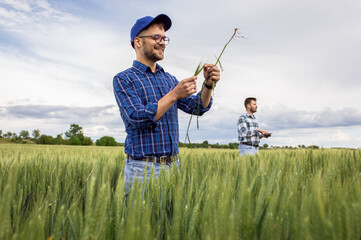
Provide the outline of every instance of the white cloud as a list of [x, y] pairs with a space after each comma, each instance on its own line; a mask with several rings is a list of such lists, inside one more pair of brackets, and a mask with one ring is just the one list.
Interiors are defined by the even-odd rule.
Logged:
[[270, 145], [277, 146], [297, 146], [303, 144], [307, 146], [312, 145], [317, 145], [323, 147], [342, 147], [361, 148], [361, 139], [357, 138], [358, 133], [361, 132], [361, 127], [335, 127], [333, 128], [323, 128], [301, 129], [287, 129], [274, 132], [272, 137], [268, 139], [263, 139], [262, 142]]
[[[35, 21], [25, 25], [12, 23], [16, 25], [15, 30], [8, 29], [14, 37], [20, 48], [14, 47], [12, 43], [8, 46], [0, 46], [0, 64], [6, 69], [0, 73], [0, 79], [7, 82], [6, 87], [0, 89], [0, 103], [14, 99], [18, 101], [26, 97], [33, 103], [64, 104], [82, 106], [91, 106], [101, 104], [115, 104], [114, 97], [112, 91], [112, 77], [123, 68], [128, 68], [129, 60], [134, 54], [128, 45], [128, 38], [123, 38], [107, 26], [95, 22], [80, 20], [76, 23], [59, 21], [60, 20], [51, 16], [58, 15], [65, 16], [70, 15], [51, 8], [45, 0], [43, 3], [38, 2], [33, 6], [32, 13], [26, 13], [20, 12], [20, 15], [28, 17], [35, 11], [35, 7], [40, 8], [42, 12], [47, 12], [40, 22]], [[17, 16], [9, 16], [9, 23]]]
[[361, 132], [357, 135], [356, 140], [359, 142], [361, 142]]
[[51, 22], [49, 21], [69, 22], [73, 22], [77, 21], [77, 18], [71, 14], [57, 9], [53, 7], [45, 0], [38, 0], [34, 1], [28, 0], [19, 1], [15, 0], [4, 0], [0, 2], [3, 7], [0, 8], [1, 18], [5, 19], [9, 24], [17, 27], [13, 29], [7, 29], [10, 30], [15, 31], [24, 27], [32, 27], [33, 23], [38, 23], [42, 21]]
[[351, 140], [351, 136], [340, 130], [337, 130], [332, 134], [331, 139], [333, 141], [347, 141]]
[[8, 5], [17, 10], [19, 10], [27, 12], [31, 11], [31, 8], [28, 2], [24, 1], [14, 0], [2, 0], [1, 2]]
[[0, 17], [3, 26], [13, 27], [20, 23], [20, 24], [28, 21], [29, 19], [26, 15], [20, 14], [15, 11], [11, 10], [8, 10], [4, 8], [0, 7]]
[[310, 111], [291, 109], [283, 105], [279, 105], [271, 108], [264, 108], [263, 110], [259, 111], [259, 115], [262, 122], [265, 122], [266, 128], [275, 129], [281, 129], [304, 128], [314, 128], [323, 127], [328, 128], [346, 126], [344, 127], [353, 126], [361, 126], [361, 111], [354, 108], [347, 108], [336, 110], [332, 109], [328, 107], [318, 111]]

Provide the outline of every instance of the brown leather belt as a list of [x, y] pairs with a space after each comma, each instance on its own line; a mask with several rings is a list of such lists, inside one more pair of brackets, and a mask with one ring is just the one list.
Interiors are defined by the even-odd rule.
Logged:
[[151, 157], [145, 157], [141, 159], [135, 159], [128, 155], [127, 158], [131, 160], [141, 161], [148, 162], [154, 162], [162, 164], [169, 164], [178, 160], [178, 156], [176, 155], [169, 156]]

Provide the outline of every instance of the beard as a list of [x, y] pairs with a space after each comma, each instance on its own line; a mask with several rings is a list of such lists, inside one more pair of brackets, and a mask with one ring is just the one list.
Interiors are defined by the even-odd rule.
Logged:
[[[164, 57], [164, 49], [166, 48], [160, 45], [156, 45], [150, 49], [144, 48], [143, 51], [145, 57], [150, 60], [154, 62], [162, 60]], [[161, 51], [161, 53], [158, 52]]]

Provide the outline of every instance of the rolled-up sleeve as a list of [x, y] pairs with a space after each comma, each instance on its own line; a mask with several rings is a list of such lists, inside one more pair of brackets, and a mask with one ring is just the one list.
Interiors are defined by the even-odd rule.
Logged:
[[150, 127], [156, 127], [157, 123], [155, 120], [155, 116], [157, 112], [158, 106], [158, 101], [150, 102], [145, 105], [142, 102], [139, 96], [130, 82], [130, 80], [125, 77], [119, 77], [118, 75], [113, 78], [113, 87], [116, 100], [121, 114], [123, 118], [124, 123], [129, 125], [134, 128], [138, 129], [142, 129]]
[[201, 116], [211, 108], [213, 101], [212, 97], [211, 97], [209, 105], [205, 109], [203, 106], [202, 100], [200, 96], [201, 92], [200, 92], [196, 95], [192, 95], [187, 98], [178, 100], [177, 105], [178, 108], [187, 113], [195, 115], [199, 112], [199, 116]]

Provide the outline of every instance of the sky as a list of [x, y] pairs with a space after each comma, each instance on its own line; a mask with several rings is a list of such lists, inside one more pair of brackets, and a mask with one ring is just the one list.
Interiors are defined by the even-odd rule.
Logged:
[[[181, 1], [169, 0], [149, 1], [81, 0], [77, 1], [23, 0], [0, 0], [0, 130], [14, 132], [39, 130], [43, 134], [55, 136], [68, 130], [72, 122], [81, 125], [85, 135], [95, 140], [105, 135], [114, 137], [118, 142], [124, 142], [126, 135], [114, 96], [112, 83], [114, 75], [130, 67], [136, 56], [130, 44], [130, 29], [138, 18], [165, 13], [172, 19], [172, 27], [166, 33], [170, 40], [165, 52], [165, 57], [159, 64], [179, 80], [192, 76], [200, 61], [213, 63], [236, 28], [244, 38], [235, 38], [228, 46], [221, 59], [223, 70], [213, 96], [213, 105], [210, 111], [199, 119], [199, 130], [193, 117], [190, 133], [191, 142], [228, 143], [238, 141], [237, 124], [238, 117], [245, 112], [243, 102], [246, 97], [256, 97], [258, 105], [257, 117], [260, 127], [273, 133], [271, 138], [261, 140], [261, 144], [280, 146], [317, 145], [323, 147], [340, 147], [361, 148], [361, 66], [361, 1], [352, 0], [294, 0], [265, 0]], [[185, 142], [186, 130], [190, 116], [179, 111], [180, 141]], [[203, 79], [198, 77], [199, 88]]]

